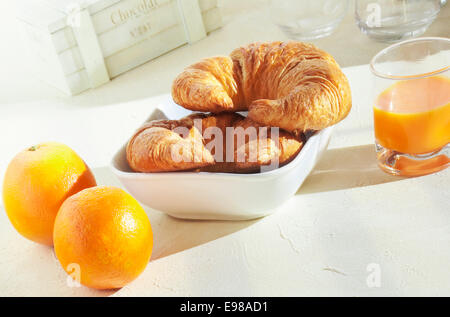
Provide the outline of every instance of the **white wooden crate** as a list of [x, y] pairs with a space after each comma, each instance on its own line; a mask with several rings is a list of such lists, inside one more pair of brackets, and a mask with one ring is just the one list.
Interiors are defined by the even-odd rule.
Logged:
[[26, 33], [26, 38], [30, 46], [31, 61], [41, 78], [50, 84], [71, 95], [77, 94], [90, 88], [94, 88], [127, 71], [186, 43], [192, 43], [206, 37], [207, 33], [221, 27], [222, 22], [217, 0], [20, 0], [19, 20], [23, 22]]

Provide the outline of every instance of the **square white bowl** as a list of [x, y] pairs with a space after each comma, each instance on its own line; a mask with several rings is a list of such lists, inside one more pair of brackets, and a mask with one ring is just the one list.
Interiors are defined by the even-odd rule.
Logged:
[[[257, 218], [273, 213], [277, 208], [294, 195], [312, 170], [328, 146], [332, 131], [332, 127], [321, 131], [310, 137], [297, 157], [288, 164], [275, 170], [254, 174], [242, 174], [194, 172], [148, 173], [138, 173], [131, 170], [126, 159], [126, 144], [117, 152], [112, 161], [112, 170], [129, 192], [143, 204], [177, 218], [213, 220], [245, 220]], [[168, 97], [166, 101], [153, 112], [149, 120], [166, 118], [173, 119], [178, 119], [192, 113], [177, 105]]]

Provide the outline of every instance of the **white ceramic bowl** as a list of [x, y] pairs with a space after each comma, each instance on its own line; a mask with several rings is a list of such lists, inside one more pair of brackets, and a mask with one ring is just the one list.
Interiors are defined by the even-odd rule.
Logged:
[[[332, 132], [332, 128], [327, 128], [316, 134], [309, 139], [297, 157], [290, 163], [282, 167], [271, 171], [255, 174], [234, 174], [199, 172], [149, 173], [137, 173], [132, 171], [128, 165], [126, 158], [125, 145], [115, 155], [112, 162], [112, 170], [130, 193], [143, 204], [166, 213], [174, 217], [189, 219], [244, 220], [258, 218], [272, 213], [281, 205], [296, 193], [303, 182], [313, 169], [320, 157], [326, 149]], [[178, 119], [191, 112], [176, 105], [169, 98], [163, 106], [159, 106], [152, 114], [148, 120], [165, 118]]]

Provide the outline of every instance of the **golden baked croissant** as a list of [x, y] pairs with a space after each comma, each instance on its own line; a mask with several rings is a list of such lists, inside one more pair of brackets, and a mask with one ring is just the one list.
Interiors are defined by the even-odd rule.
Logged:
[[[272, 164], [283, 165], [294, 159], [304, 144], [302, 139], [277, 128], [265, 128], [236, 113], [208, 114], [197, 113], [180, 120], [158, 120], [146, 124], [136, 132], [129, 142], [126, 149], [128, 163], [133, 170], [140, 172], [161, 172], [191, 170], [195, 169], [200, 171], [246, 173], [258, 171], [262, 166]], [[233, 128], [230, 132], [227, 128]]]
[[[214, 159], [211, 154], [203, 145], [203, 139], [200, 133], [193, 125], [192, 120], [187, 119], [178, 121], [168, 120], [159, 120], [144, 124], [134, 135], [128, 143], [126, 148], [127, 160], [130, 166], [134, 171], [143, 172], [164, 172], [188, 170], [203, 167], [209, 165], [214, 164]], [[174, 131], [179, 127], [188, 129], [183, 135]]]
[[175, 80], [172, 87], [172, 95], [175, 102], [189, 110], [218, 112], [249, 110], [249, 118], [265, 126], [275, 126], [291, 131], [319, 130], [334, 124], [345, 118], [349, 112], [352, 104], [350, 87], [347, 79], [332, 56], [310, 44], [298, 42], [275, 42], [271, 43], [256, 43], [234, 50], [229, 57], [220, 57], [208, 58], [185, 69]]
[[[223, 114], [210, 115], [203, 119], [203, 135], [206, 142], [211, 140], [208, 136], [208, 127], [219, 127], [224, 135], [221, 156], [214, 147], [211, 151], [215, 159], [215, 164], [201, 168], [201, 171], [235, 173], [250, 173], [260, 171], [262, 166], [273, 165], [278, 167], [288, 163], [297, 156], [304, 144], [303, 135], [297, 136], [277, 128], [270, 128], [260, 125], [255, 122], [236, 113], [221, 113]], [[232, 137], [233, 140], [231, 149], [227, 148], [230, 136], [225, 129], [229, 127], [234, 128]]]

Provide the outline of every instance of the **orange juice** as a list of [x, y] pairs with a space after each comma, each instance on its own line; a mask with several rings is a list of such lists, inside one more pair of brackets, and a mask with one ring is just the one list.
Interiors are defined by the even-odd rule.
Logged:
[[450, 79], [442, 76], [415, 79], [398, 82], [379, 95], [374, 108], [374, 116], [375, 136], [378, 144], [388, 149], [410, 154], [419, 154], [430, 153], [440, 149], [450, 142]]

